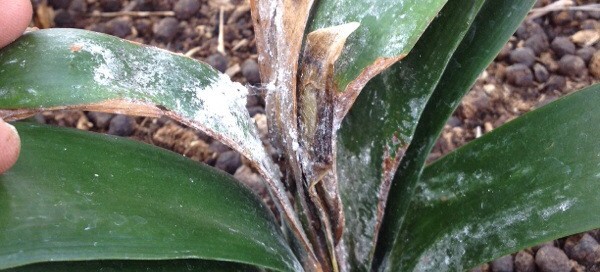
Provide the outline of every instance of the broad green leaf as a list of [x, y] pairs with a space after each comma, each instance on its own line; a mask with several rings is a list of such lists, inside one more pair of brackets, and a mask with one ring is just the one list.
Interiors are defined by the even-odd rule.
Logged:
[[[153, 114], [166, 114], [207, 132], [260, 163], [264, 171], [276, 172], [275, 166], [269, 163], [255, 128], [245, 109], [247, 90], [239, 84], [231, 82], [227, 76], [219, 73], [208, 65], [161, 49], [145, 46], [104, 34], [74, 29], [52, 29], [29, 32], [14, 43], [0, 51], [0, 109], [37, 110], [41, 108], [52, 108], [94, 104], [101, 104], [107, 111], [112, 107], [124, 111], [131, 110], [135, 112], [136, 105]], [[124, 108], [118, 108], [121, 103], [125, 103]]]
[[44, 109], [73, 108], [158, 116], [164, 114], [194, 128], [202, 130], [246, 156], [264, 177], [270, 188], [275, 202], [297, 237], [301, 237], [303, 233], [280, 179], [281, 175], [278, 168], [263, 147], [256, 128], [245, 107], [247, 90], [238, 83], [234, 83], [225, 75], [219, 73], [206, 64], [161, 49], [145, 46], [107, 35], [82, 30], [68, 29], [52, 29], [29, 32], [6, 48], [0, 50], [0, 117], [23, 115]]
[[[358, 92], [368, 80], [404, 56], [410, 51], [426, 28], [448, 0], [393, 0], [385, 1], [377, 0], [359, 1], [323, 0], [316, 1], [313, 8], [314, 13], [308, 27], [309, 32], [319, 29], [354, 22], [360, 23], [360, 27], [348, 38], [345, 49], [336, 63], [334, 79], [337, 90], [341, 92], [351, 89]], [[346, 89], [354, 80], [356, 85]]]
[[7, 272], [36, 272], [40, 271], [49, 272], [80, 271], [112, 271], [116, 272], [137, 271], [173, 272], [188, 271], [232, 272], [238, 272], [261, 271], [254, 267], [247, 265], [232, 263], [215, 261], [197, 260], [179, 260], [157, 261], [136, 261], [132, 260], [126, 261], [103, 260], [101, 261], [56, 262], [38, 263], [11, 269], [1, 270]]
[[400, 243], [394, 248], [390, 271], [463, 271], [481, 263], [545, 241], [600, 227], [600, 219], [597, 215], [600, 205], [600, 147], [598, 140], [600, 136], [600, 85], [595, 85], [525, 115], [483, 136], [425, 168], [399, 239]]
[[346, 219], [346, 229], [344, 237], [351, 261], [361, 265], [365, 271], [369, 267], [382, 217], [388, 188], [394, 173], [412, 138], [419, 117], [453, 53], [464, 36], [482, 4], [484, 0], [451, 0], [444, 7], [437, 18], [431, 24], [409, 55], [403, 60], [369, 82], [345, 119], [338, 134], [337, 157], [337, 170]]
[[0, 176], [0, 269], [40, 262], [115, 259], [150, 260], [183, 259], [195, 258], [252, 264], [281, 271], [302, 271], [301, 267], [288, 246], [272, 215], [250, 190], [224, 173], [193, 161], [174, 153], [134, 141], [84, 132], [31, 124], [16, 124], [22, 139], [22, 151], [18, 162], [11, 170]]
[[381, 250], [378, 249], [378, 257], [385, 261], [390, 256], [383, 256], [390, 253], [390, 248], [404, 243], [396, 238], [403, 222], [415, 188], [427, 157], [446, 121], [458, 105], [462, 97], [470, 88], [479, 75], [493, 59], [521, 22], [535, 1], [531, 0], [523, 1], [499, 1], [487, 0], [480, 11], [465, 37], [452, 57], [444, 73], [421, 115], [411, 143], [394, 177], [388, 198], [381, 235]]

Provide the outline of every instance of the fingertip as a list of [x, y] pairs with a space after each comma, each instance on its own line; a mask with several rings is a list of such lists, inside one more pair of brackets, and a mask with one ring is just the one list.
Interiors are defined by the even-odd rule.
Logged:
[[18, 158], [20, 151], [21, 144], [19, 136], [17, 131], [15, 127], [7, 123], [0, 119], [0, 174], [5, 172], [15, 164]]
[[30, 0], [0, 0], [0, 48], [9, 44], [21, 36], [31, 22], [32, 14], [32, 5]]

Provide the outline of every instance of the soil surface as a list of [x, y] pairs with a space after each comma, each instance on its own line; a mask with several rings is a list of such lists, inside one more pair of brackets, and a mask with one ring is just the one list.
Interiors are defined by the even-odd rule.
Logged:
[[[429, 158], [432, 161], [530, 110], [540, 107], [556, 99], [600, 80], [600, 11], [559, 10], [528, 20], [522, 24], [495, 60], [479, 78], [446, 125]], [[208, 63], [243, 84], [260, 84], [254, 35], [247, 0], [34, 0], [35, 24], [38, 28], [59, 27], [76, 27], [101, 32], [178, 52]], [[90, 112], [43, 112], [35, 117], [38, 122], [71, 127], [132, 138], [172, 150], [197, 161], [201, 161], [226, 171], [247, 184], [267, 200], [267, 194], [260, 177], [253, 171], [239, 154], [207, 136], [166, 118], [157, 119]], [[524, 250], [473, 269], [479, 271], [600, 271], [600, 230], [575, 235]], [[266, 136], [266, 118], [264, 114], [264, 101], [259, 95], [249, 95], [247, 102], [248, 113], [255, 119], [262, 134]], [[538, 0], [535, 8], [542, 8], [556, 1]], [[582, 6], [597, 2], [578, 0], [577, 4]], [[223, 35], [223, 43], [219, 43], [218, 34]]]

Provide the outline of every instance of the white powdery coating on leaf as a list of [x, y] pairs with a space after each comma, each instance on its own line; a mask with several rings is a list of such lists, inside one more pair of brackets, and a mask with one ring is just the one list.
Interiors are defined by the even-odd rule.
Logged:
[[[120, 94], [128, 92], [133, 97], [123, 97], [133, 101], [146, 98], [150, 99], [154, 103], [169, 105], [168, 101], [173, 98], [173, 102], [169, 109], [186, 119], [190, 119], [200, 127], [223, 137], [224, 142], [258, 164], [272, 178], [277, 179], [281, 176], [278, 167], [273, 163], [263, 146], [256, 127], [248, 114], [245, 106], [248, 93], [247, 89], [239, 83], [232, 82], [228, 76], [219, 73], [217, 77], [210, 78], [208, 84], [187, 74], [173, 72], [179, 67], [178, 55], [168, 51], [154, 48], [147, 48], [151, 53], [141, 57], [133, 54], [119, 56], [110, 49], [103, 46], [88, 38], [80, 38], [73, 46], [81, 51], [90, 53], [97, 65], [93, 69], [94, 80], [98, 85], [107, 87], [107, 91], [114, 91]], [[180, 98], [173, 82], [181, 82], [182, 86], [178, 86], [182, 93]], [[183, 100], [184, 94], [192, 94], [192, 100]]]
[[100, 65], [94, 68], [94, 79], [98, 85], [107, 86], [112, 85], [115, 80], [115, 72], [121, 71], [124, 68], [122, 63], [112, 51], [102, 46], [97, 44], [89, 39], [85, 39], [78, 42], [73, 46], [81, 48], [81, 51], [87, 52], [93, 55], [94, 58]]
[[207, 124], [218, 133], [225, 135], [237, 144], [240, 148], [244, 150], [244, 155], [249, 156], [253, 160], [259, 162], [260, 166], [270, 174], [272, 178], [279, 178], [280, 174], [278, 168], [273, 164], [263, 146], [258, 135], [258, 131], [252, 120], [249, 116], [245, 107], [248, 91], [245, 87], [238, 83], [231, 81], [227, 75], [219, 74], [219, 77], [212, 82], [209, 86], [196, 89], [196, 98], [201, 101], [197, 111], [194, 116], [194, 120], [199, 123]]
[[[494, 237], [503, 242], [504, 246], [511, 247], [516, 245], [516, 238], [511, 237], [504, 231], [515, 224], [527, 221], [530, 217], [534, 207], [527, 207], [521, 210], [517, 208], [507, 210], [496, 216], [495, 220], [490, 221], [480, 220], [480, 222], [468, 225], [458, 226], [452, 231], [436, 239], [436, 242], [427, 249], [420, 257], [414, 271], [462, 271], [471, 268], [462, 266], [466, 263], [462, 260], [470, 246], [469, 245], [484, 243]], [[494, 251], [495, 247], [485, 246], [486, 256], [497, 255]]]
[[[374, 208], [377, 202], [379, 190], [367, 182], [356, 182], [372, 175], [370, 172], [372, 170], [371, 166], [372, 146], [363, 146], [357, 155], [349, 151], [344, 148], [338, 149], [338, 159], [346, 161], [346, 163], [337, 165], [337, 172], [339, 176], [340, 185], [350, 189], [354, 203], [373, 203]], [[344, 209], [346, 220], [346, 227], [344, 235], [350, 236], [354, 239], [346, 241], [353, 244], [347, 248], [353, 249], [352, 257], [360, 262], [366, 261], [373, 248], [373, 241], [376, 225], [376, 211], [363, 206], [368, 204], [362, 205], [346, 205]], [[366, 213], [364, 209], [369, 209]]]
[[210, 85], [203, 87], [196, 87], [195, 91], [196, 97], [202, 104], [196, 113], [194, 119], [199, 122], [209, 120], [214, 126], [219, 128], [220, 132], [228, 132], [238, 137], [243, 138], [247, 137], [252, 131], [243, 127], [252, 127], [249, 123], [250, 119], [239, 115], [246, 114], [243, 110], [245, 107], [246, 97], [248, 93], [246, 88], [240, 84], [231, 82], [226, 75], [220, 74], [218, 78], [213, 80]]
[[[468, 249], [479, 248], [484, 248], [482, 255], [489, 256], [498, 256], [507, 252], [498, 252], [495, 246], [474, 246], [472, 245], [485, 243], [494, 240], [499, 241], [503, 244], [499, 248], [507, 248], [514, 249], [522, 238], [512, 237], [514, 235], [519, 237], [523, 233], [511, 233], [510, 229], [529, 220], [537, 214], [542, 220], [547, 221], [552, 216], [566, 211], [576, 203], [578, 199], [565, 199], [553, 206], [542, 209], [531, 203], [526, 208], [516, 207], [503, 211], [499, 214], [492, 214], [493, 220], [487, 221], [483, 217], [475, 223], [461, 226], [456, 226], [454, 230], [438, 239], [419, 257], [419, 262], [413, 271], [460, 271], [471, 268], [462, 266], [467, 262], [462, 259], [466, 254]], [[549, 232], [537, 229], [527, 233], [529, 239], [533, 240], [537, 237], [544, 237]]]
[[576, 201], [576, 199], [567, 199], [553, 206], [547, 208], [540, 211], [539, 214], [542, 218], [542, 219], [547, 220], [554, 214], [567, 211]]
[[196, 98], [203, 103], [195, 115], [194, 120], [201, 123], [208, 123], [215, 128], [218, 133], [222, 133], [227, 135], [238, 143], [247, 150], [248, 154], [254, 157], [260, 161], [264, 161], [267, 155], [259, 138], [257, 129], [252, 120], [248, 115], [245, 107], [248, 90], [243, 86], [236, 82], [232, 82], [225, 74], [220, 74], [218, 78], [212, 82], [209, 86], [196, 90]]

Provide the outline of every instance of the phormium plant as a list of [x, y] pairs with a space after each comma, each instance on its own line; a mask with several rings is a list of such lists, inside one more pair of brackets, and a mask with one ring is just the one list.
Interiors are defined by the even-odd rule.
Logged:
[[514, 1], [480, 0], [371, 0], [367, 1], [251, 0], [262, 80], [266, 89], [267, 110], [272, 143], [282, 153], [277, 165], [265, 150], [244, 106], [247, 89], [205, 65], [189, 58], [104, 35], [81, 30], [55, 29], [30, 32], [0, 52], [0, 117], [15, 120], [43, 110], [80, 109], [150, 116], [166, 116], [205, 132], [245, 155], [269, 187], [280, 221], [248, 189], [224, 173], [152, 146], [118, 138], [33, 124], [17, 123], [24, 144], [18, 165], [0, 177], [0, 268], [88, 271], [109, 268], [124, 270], [164, 270], [387, 271], [459, 271], [546, 240], [600, 227], [600, 217], [594, 215], [600, 207], [600, 107], [600, 86], [591, 87], [549, 104], [487, 134], [426, 167], [424, 161], [445, 122], [468, 89], [525, 17], [534, 0]]

